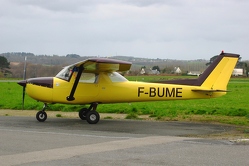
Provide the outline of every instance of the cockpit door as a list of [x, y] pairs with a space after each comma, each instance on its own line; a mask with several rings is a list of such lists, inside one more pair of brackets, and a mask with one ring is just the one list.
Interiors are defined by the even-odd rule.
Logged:
[[76, 89], [74, 97], [75, 97], [75, 100], [79, 101], [90, 102], [96, 102], [95, 99], [99, 92], [99, 86], [98, 81], [99, 75], [94, 73], [82, 73]]

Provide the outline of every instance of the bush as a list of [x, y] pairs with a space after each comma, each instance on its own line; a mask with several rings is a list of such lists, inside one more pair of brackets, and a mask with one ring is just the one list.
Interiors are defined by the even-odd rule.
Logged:
[[230, 110], [227, 114], [227, 116], [244, 116], [248, 115], [247, 111], [244, 109], [238, 109], [237, 111], [233, 110]]
[[127, 119], [139, 119], [137, 114], [135, 113], [131, 113], [129, 114], [124, 118]]
[[60, 114], [56, 114], [56, 117], [62, 117], [62, 115]]

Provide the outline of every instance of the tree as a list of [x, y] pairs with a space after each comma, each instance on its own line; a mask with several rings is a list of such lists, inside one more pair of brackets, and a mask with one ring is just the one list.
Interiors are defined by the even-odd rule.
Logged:
[[3, 70], [7, 69], [8, 68], [9, 70], [10, 67], [9, 66], [10, 64], [5, 57], [1, 56], [0, 57], [0, 69]]
[[156, 70], [160, 72], [160, 70], [159, 66], [154, 66], [153, 65], [152, 70]]
[[11, 72], [6, 69], [10, 69], [9, 65], [10, 67], [10, 64], [5, 57], [1, 56], [0, 57], [0, 72], [1, 74], [0, 75], [1, 77], [4, 76], [11, 74]]
[[208, 66], [214, 62], [214, 60], [219, 56], [217, 55], [213, 56], [211, 59], [210, 57], [210, 62], [206, 63], [206, 66]]
[[141, 69], [146, 69], [146, 66], [142, 66]]
[[80, 55], [74, 54], [67, 54], [66, 57], [69, 58], [80, 58]]
[[[211, 59], [210, 57], [210, 62], [206, 63], [206, 66], [208, 66], [214, 62], [215, 60], [219, 55], [217, 55], [213, 56]], [[239, 57], [238, 61], [236, 66], [238, 66], [240, 62], [240, 61], [242, 58], [243, 57]]]

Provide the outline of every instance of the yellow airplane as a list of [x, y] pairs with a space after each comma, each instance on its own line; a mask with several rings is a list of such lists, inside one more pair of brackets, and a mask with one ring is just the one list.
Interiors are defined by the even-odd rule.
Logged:
[[94, 124], [98, 123], [100, 117], [97, 111], [96, 111], [98, 104], [130, 102], [155, 101], [176, 100], [197, 99], [206, 99], [218, 97], [226, 94], [227, 90], [227, 85], [233, 70], [238, 60], [239, 56], [238, 54], [226, 53], [222, 52], [210, 66], [196, 79], [191, 79], [173, 80], [157, 83], [152, 83], [129, 81], [117, 72], [126, 71], [130, 69], [132, 63], [118, 60], [99, 58], [93, 58], [70, 65], [64, 68], [54, 77], [48, 77], [32, 78], [18, 82], [24, 89], [29, 96], [36, 100], [44, 103], [43, 109], [37, 113], [36, 117], [38, 121], [43, 122], [47, 119], [47, 115], [45, 111], [47, 104], [63, 103], [64, 104], [90, 104], [89, 108], [82, 108], [79, 112], [79, 116], [82, 120], [86, 120], [90, 124]]

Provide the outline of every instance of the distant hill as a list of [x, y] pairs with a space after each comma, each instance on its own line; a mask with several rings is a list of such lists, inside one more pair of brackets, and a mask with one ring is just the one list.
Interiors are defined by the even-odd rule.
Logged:
[[[99, 56], [82, 56], [75, 54], [67, 54], [66, 56], [52, 55], [36, 55], [32, 53], [20, 52], [9, 52], [7, 53], [1, 53], [0, 56], [3, 56], [7, 58], [9, 62], [24, 62], [24, 57], [27, 57], [27, 62], [34, 64], [53, 65], [67, 65], [71, 64], [88, 59], [89, 58], [95, 58]], [[200, 60], [202, 59], [197, 60], [193, 60], [189, 61], [185, 60], [181, 60], [163, 59], [159, 59], [139, 58], [128, 56], [113, 56], [111, 57], [101, 57], [104, 58], [109, 58], [127, 61], [131, 62], [139, 66], [143, 66], [156, 64], [160, 66], [162, 65], [162, 66], [166, 64], [170, 64], [174, 66], [181, 66], [186, 63], [192, 62], [201, 63], [206, 62], [207, 64], [207, 60]]]
[[[0, 54], [0, 56], [6, 57], [9, 62], [13, 65], [12, 67], [13, 75], [17, 77], [21, 77], [21, 73], [22, 67], [24, 62], [24, 58], [27, 57], [27, 62], [30, 68], [30, 77], [43, 76], [50, 76], [56, 74], [61, 68], [61, 67], [65, 66], [81, 61], [85, 60], [89, 58], [95, 58], [99, 56], [82, 56], [75, 54], [67, 54], [66, 56], [52, 55], [36, 55], [32, 53], [20, 52], [9, 52]], [[159, 66], [159, 67], [163, 73], [171, 73], [175, 67], [179, 67], [183, 72], [192, 71], [190, 70], [197, 71], [201, 71], [205, 70], [206, 66], [207, 60], [201, 60], [203, 59], [195, 60], [182, 60], [162, 59], [156, 58], [158, 59], [139, 58], [128, 56], [114, 56], [110, 57], [101, 57], [104, 58], [110, 58], [115, 59], [132, 62], [132, 66], [131, 71], [135, 74], [140, 73], [142, 67], [147, 67], [145, 68], [150, 69], [155, 66]], [[41, 68], [45, 65], [46, 70]]]

